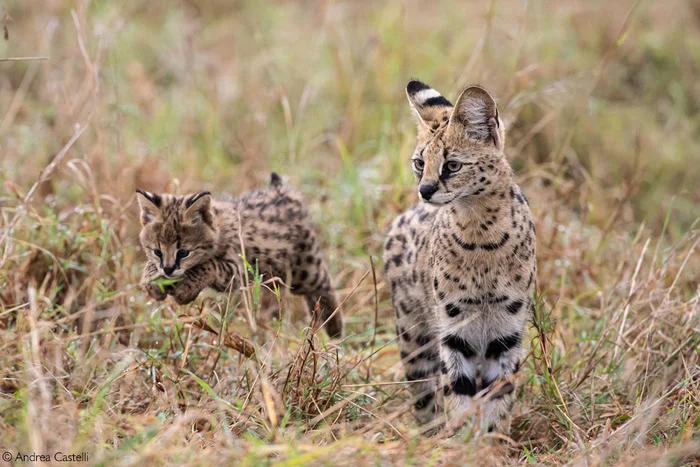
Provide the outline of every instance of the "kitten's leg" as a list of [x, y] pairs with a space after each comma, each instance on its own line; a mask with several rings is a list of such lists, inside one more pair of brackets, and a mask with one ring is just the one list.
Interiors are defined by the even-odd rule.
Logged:
[[144, 288], [150, 297], [156, 300], [161, 301], [165, 299], [167, 295], [166, 291], [159, 286], [151, 282], [159, 276], [158, 272], [157, 265], [149, 260], [144, 267], [141, 282], [142, 287]]
[[[319, 308], [319, 314], [312, 319], [318, 319], [320, 325], [326, 321], [338, 307], [338, 301], [335, 292], [329, 284], [315, 291], [306, 293], [305, 298], [309, 312], [313, 314], [318, 302]], [[341, 312], [339, 310], [328, 322], [324, 328], [330, 337], [342, 337], [343, 331], [343, 324]]]
[[221, 292], [226, 291], [233, 278], [233, 285], [234, 289], [239, 287], [238, 275], [234, 273], [236, 269], [234, 262], [225, 258], [215, 258], [195, 266], [185, 271], [184, 280], [177, 283], [171, 293], [176, 302], [181, 305], [188, 304], [195, 300], [201, 291], [207, 287], [211, 287], [217, 291]]
[[230, 289], [235, 290], [240, 288], [242, 284], [240, 278], [241, 278], [242, 270], [235, 261], [224, 257], [220, 258], [216, 258], [211, 262], [215, 263], [211, 265], [210, 274], [212, 275], [213, 279], [209, 285], [211, 287], [218, 292], [224, 292]]
[[[309, 256], [313, 259], [305, 264], [313, 265], [302, 269], [293, 267], [292, 276], [292, 293], [298, 295], [304, 295], [309, 311], [313, 316], [313, 320], [318, 320], [319, 324], [325, 322], [338, 307], [338, 300], [332, 285], [329, 272], [318, 251]], [[343, 333], [343, 323], [341, 311], [339, 309], [326, 324], [325, 329], [330, 337], [341, 337]], [[318, 302], [319, 307], [317, 317], [314, 313]]]
[[[259, 303], [259, 311], [258, 318], [266, 321], [277, 320], [281, 319], [280, 310], [282, 299], [282, 295], [280, 295], [280, 301], [274, 292], [263, 286], [260, 288]], [[282, 293], [282, 289], [280, 289], [280, 293]]]
[[519, 370], [522, 351], [522, 335], [519, 331], [512, 334], [505, 335], [490, 342], [487, 348], [483, 379], [484, 387], [489, 388], [483, 408], [481, 423], [482, 430], [486, 432], [495, 431], [505, 434], [510, 432], [511, 412], [515, 399], [515, 392], [516, 386], [513, 378], [507, 379], [511, 375], [515, 374]]

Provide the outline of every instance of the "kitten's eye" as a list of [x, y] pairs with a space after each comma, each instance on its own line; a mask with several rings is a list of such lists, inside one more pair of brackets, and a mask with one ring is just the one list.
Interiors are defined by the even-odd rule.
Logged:
[[177, 257], [180, 258], [184, 258], [188, 256], [190, 252], [188, 250], [180, 249], [177, 252]]
[[154, 249], [153, 252], [158, 258], [162, 258], [162, 254], [161, 250], [157, 249]]
[[414, 161], [413, 159], [413, 165], [415, 170], [420, 171], [424, 170], [425, 166], [425, 162], [423, 160], [419, 159], [415, 159]]
[[463, 165], [459, 162], [455, 161], [450, 161], [446, 163], [446, 168], [451, 172], [455, 172], [460, 170], [462, 166]]

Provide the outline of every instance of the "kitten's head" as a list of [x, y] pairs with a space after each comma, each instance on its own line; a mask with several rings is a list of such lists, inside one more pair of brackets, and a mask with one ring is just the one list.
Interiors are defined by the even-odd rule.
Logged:
[[166, 278], [173, 278], [183, 276], [186, 270], [210, 258], [214, 249], [216, 233], [213, 226], [213, 215], [211, 209], [211, 197], [209, 192], [200, 192], [194, 195], [178, 196], [165, 194], [159, 195], [142, 190], [137, 190], [137, 195], [141, 210], [140, 217], [142, 228], [140, 235], [140, 241], [148, 258], [158, 265], [159, 272]]
[[422, 82], [413, 80], [408, 83], [406, 91], [409, 102], [416, 117], [418, 128], [418, 143], [411, 160], [418, 185], [419, 196], [423, 201], [436, 205], [443, 205], [464, 197], [493, 193], [495, 188], [510, 174], [510, 167], [503, 154], [505, 135], [503, 123], [500, 119], [495, 101], [486, 90], [478, 86], [469, 86], [461, 93], [454, 106], [438, 92]]

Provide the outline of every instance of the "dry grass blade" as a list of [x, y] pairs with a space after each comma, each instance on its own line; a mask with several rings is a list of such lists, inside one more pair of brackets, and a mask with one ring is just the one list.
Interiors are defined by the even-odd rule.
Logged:
[[73, 145], [87, 129], [89, 125], [77, 126], [75, 133], [46, 167], [42, 171], [37, 181], [31, 187], [23, 199], [14, 216], [4, 229], [2, 236], [0, 236], [0, 248], [4, 245], [3, 256], [0, 262], [0, 270], [3, 268], [9, 251], [9, 246], [6, 242], [13, 229], [26, 214], [29, 205], [38, 187], [49, 179]]
[[0, 57], [0, 62], [22, 61], [44, 60], [49, 60], [49, 57], [41, 56], [29, 56], [25, 57]]

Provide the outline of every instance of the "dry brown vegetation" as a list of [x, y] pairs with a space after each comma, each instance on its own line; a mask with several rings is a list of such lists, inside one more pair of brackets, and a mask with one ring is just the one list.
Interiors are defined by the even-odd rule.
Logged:
[[[459, 465], [561, 464], [574, 465], [698, 465], [700, 453], [699, 183], [700, 101], [700, 5], [697, 1], [641, 2], [340, 2], [269, 2], [207, 0], [183, 2], [19, 1], [0, 1], [0, 57], [42, 57], [0, 63], [0, 451], [31, 453], [90, 453], [90, 463], [106, 464]], [[477, 437], [469, 427], [456, 436], [423, 436], [413, 418], [395, 343], [393, 316], [378, 259], [386, 225], [416, 199], [409, 162], [415, 135], [403, 88], [410, 77], [419, 77], [453, 99], [465, 83], [482, 83], [496, 95], [508, 128], [507, 151], [536, 216], [540, 302], [531, 327], [530, 351], [523, 370], [510, 440]], [[151, 302], [137, 286], [143, 256], [138, 247], [135, 188], [184, 193], [202, 188], [232, 196], [265, 183], [272, 169], [303, 190], [319, 227], [343, 305], [348, 337], [336, 342], [308, 327], [299, 302], [286, 297], [281, 322], [256, 321], [260, 277], [240, 294], [204, 296], [190, 306]]]

